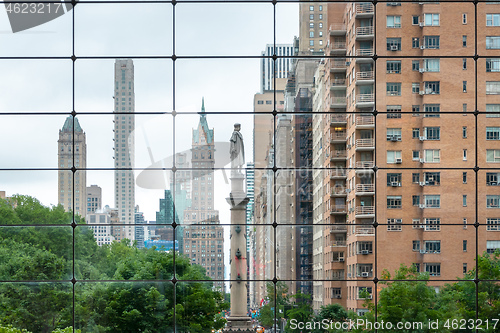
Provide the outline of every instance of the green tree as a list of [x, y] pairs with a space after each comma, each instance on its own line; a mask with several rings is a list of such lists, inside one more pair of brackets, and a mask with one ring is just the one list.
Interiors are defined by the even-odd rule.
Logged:
[[[279, 280], [276, 284], [276, 290], [273, 283], [269, 282], [267, 283], [266, 288], [267, 294], [266, 298], [267, 304], [266, 304], [260, 308], [259, 323], [260, 321], [261, 325], [267, 328], [271, 328], [275, 322], [279, 323], [285, 314], [285, 308], [289, 306], [290, 304], [288, 296], [288, 288], [286, 284]], [[275, 311], [276, 307], [279, 310]]]
[[306, 323], [311, 321], [314, 315], [310, 300], [311, 300], [311, 296], [298, 291], [297, 294], [290, 296], [295, 299], [294, 304], [292, 304], [292, 308], [286, 312], [287, 318], [286, 332], [294, 332], [298, 333], [303, 331], [297, 328], [293, 330], [290, 326], [290, 321], [294, 320], [297, 322], [301, 322]]
[[[427, 324], [429, 320], [439, 320], [441, 323], [443, 318], [436, 305], [438, 300], [438, 296], [433, 288], [427, 285], [429, 277], [428, 273], [417, 273], [414, 268], [402, 264], [398, 270], [397, 269], [393, 277], [386, 269], [382, 272], [382, 281], [378, 283], [386, 286], [379, 292], [377, 311], [377, 322], [390, 322], [396, 327], [397, 323], [411, 323], [418, 322], [425, 323], [421, 329], [402, 330], [399, 332], [447, 332], [442, 327], [436, 330], [428, 328]], [[375, 306], [371, 301], [367, 300], [364, 305], [371, 311], [365, 315], [367, 320], [373, 323], [375, 322]], [[377, 332], [386, 333], [392, 333], [395, 329], [381, 329]], [[401, 281], [387, 282], [383, 280], [399, 280]]]

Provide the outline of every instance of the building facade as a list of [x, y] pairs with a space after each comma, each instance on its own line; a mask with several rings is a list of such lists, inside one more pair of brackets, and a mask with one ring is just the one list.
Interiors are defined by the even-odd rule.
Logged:
[[[59, 130], [58, 149], [58, 163], [59, 167], [58, 174], [58, 203], [62, 205], [66, 211], [73, 211], [78, 215], [85, 218], [87, 211], [86, 178], [86, 136], [80, 125], [78, 118], [70, 116], [66, 118], [65, 122], [61, 130]], [[70, 169], [74, 166], [77, 170], [73, 177], [73, 173]]]
[[[430, 284], [438, 288], [445, 283], [440, 280], [455, 280], [474, 266], [476, 231], [472, 225], [476, 220], [476, 203], [478, 208], [478, 222], [486, 225], [478, 227], [478, 252], [492, 251], [500, 245], [497, 229], [500, 192], [497, 187], [495, 167], [500, 127], [497, 113], [500, 109], [498, 69], [494, 69], [499, 49], [495, 44], [500, 38], [500, 27], [493, 22], [499, 5], [486, 3], [478, 8], [478, 53], [487, 58], [477, 60], [477, 92], [474, 65], [474, 7], [434, 2], [415, 3], [386, 3], [377, 5], [377, 17], [372, 3], [346, 3], [343, 10], [329, 16], [333, 20], [330, 26], [327, 53], [332, 57], [325, 60], [324, 112], [324, 134], [331, 144], [325, 146], [326, 165], [331, 170], [326, 176], [324, 250], [323, 267], [326, 281], [323, 288], [324, 304], [338, 303], [361, 314], [367, 310], [363, 308], [363, 290], [371, 296], [376, 290], [373, 278], [381, 279], [383, 270], [393, 272], [403, 263], [430, 275]], [[438, 58], [450, 54], [464, 56], [455, 58]], [[476, 122], [473, 110], [490, 113], [478, 114]], [[474, 146], [477, 132], [478, 151]], [[398, 253], [398, 260], [393, 260], [393, 253]], [[474, 166], [478, 166], [476, 183]], [[474, 195], [477, 184], [478, 203]]]
[[87, 213], [92, 213], [98, 211], [102, 209], [102, 188], [96, 185], [90, 185], [92, 186], [86, 188], [87, 194], [87, 200], [86, 205]]
[[224, 232], [219, 220], [219, 212], [214, 209], [214, 177], [213, 170], [215, 163], [215, 151], [214, 130], [209, 128], [205, 112], [204, 102], [203, 100], [199, 123], [192, 133], [192, 155], [191, 164], [192, 170], [191, 197], [191, 206], [184, 210], [182, 234], [184, 254], [190, 257], [192, 264], [198, 264], [205, 268], [207, 276], [217, 281], [214, 286], [224, 290]]
[[[134, 157], [135, 141], [134, 137], [135, 121], [135, 105], [134, 82], [134, 67], [132, 59], [117, 59], [115, 62], [114, 107], [114, 181], [115, 206], [118, 210], [120, 222], [125, 225], [132, 225], [134, 221], [135, 197], [135, 181], [134, 172], [130, 169], [134, 167]], [[127, 238], [133, 241], [135, 237], [135, 228], [132, 226], [128, 226], [123, 229], [122, 237]]]
[[[274, 84], [274, 78], [287, 78], [289, 73], [292, 69], [293, 56], [295, 55], [295, 49], [293, 44], [276, 44], [276, 47], [272, 44], [267, 44], [265, 50], [261, 54], [263, 58], [261, 60], [261, 94], [265, 91], [272, 91]], [[275, 60], [272, 58], [275, 53], [278, 58]]]

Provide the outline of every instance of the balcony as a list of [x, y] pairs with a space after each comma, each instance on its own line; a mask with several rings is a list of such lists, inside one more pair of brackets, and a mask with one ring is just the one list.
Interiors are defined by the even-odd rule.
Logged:
[[331, 215], [343, 215], [347, 214], [347, 212], [346, 205], [333, 205], [330, 212]]
[[362, 4], [357, 4], [355, 8], [355, 16], [356, 18], [373, 17], [374, 9], [374, 8], [373, 4], [369, 3], [360, 3]]
[[355, 163], [357, 164], [355, 165], [356, 169], [356, 173], [361, 172], [373, 172], [374, 162], [372, 161], [360, 161]]
[[346, 52], [346, 41], [344, 40], [340, 40], [338, 41], [334, 41], [334, 42], [330, 44], [331, 48], [330, 50], [330, 54], [345, 54]]
[[336, 131], [332, 133], [330, 140], [331, 143], [341, 143], [345, 141], [346, 141], [347, 136], [347, 132], [345, 131]]
[[367, 151], [374, 150], [375, 146], [374, 140], [373, 138], [370, 138], [366, 139], [357, 139], [355, 143], [355, 149], [358, 151]]
[[360, 94], [356, 96], [356, 107], [362, 108], [363, 107], [373, 107], [374, 105], [374, 94], [372, 93], [368, 93], [370, 94]]
[[374, 54], [374, 52], [373, 48], [362, 48], [356, 50], [356, 56], [360, 57], [361, 58], [356, 58], [356, 62], [359, 63], [368, 63], [373, 61], [373, 59], [371, 58]]
[[347, 123], [346, 114], [337, 114], [335, 115], [331, 115], [330, 118], [330, 125], [333, 126], [340, 125], [344, 125]]
[[356, 39], [359, 40], [368, 40], [373, 39], [374, 35], [374, 27], [372, 26], [368, 26], [364, 27], [357, 27], [356, 30]]
[[347, 190], [345, 187], [341, 186], [342, 187], [338, 187], [332, 188], [331, 193], [331, 197], [346, 197], [347, 195]]
[[346, 26], [343, 24], [339, 23], [337, 24], [331, 24], [329, 28], [330, 34], [332, 36], [345, 36], [347, 31]]
[[330, 228], [330, 233], [346, 233], [347, 231], [347, 226], [345, 225], [332, 225]]
[[345, 96], [337, 97], [333, 96], [335, 97], [331, 97], [330, 106], [332, 108], [346, 108], [347, 104], [347, 100]]
[[346, 245], [346, 241], [344, 240], [334, 240], [332, 243], [331, 247], [345, 247]]
[[343, 161], [347, 159], [347, 151], [345, 150], [335, 150], [331, 152], [330, 160], [331, 162], [338, 161]]
[[345, 72], [347, 68], [346, 59], [332, 59], [330, 62], [330, 72]]
[[337, 170], [332, 170], [332, 172], [330, 176], [330, 179], [334, 180], [339, 179], [345, 179], [347, 176], [347, 170], [343, 169], [335, 169]]
[[356, 193], [356, 195], [373, 195], [375, 191], [375, 189], [374, 184], [357, 184], [355, 189]]
[[358, 225], [356, 226], [355, 227], [354, 234], [358, 236], [365, 236], [374, 235], [375, 233], [375, 228], [370, 226], [363, 225], [363, 226]]
[[356, 218], [367, 218], [374, 217], [375, 211], [375, 207], [373, 206], [357, 206], [355, 212]]
[[346, 80], [344, 79], [335, 79], [331, 81], [333, 82], [332, 83], [330, 89], [333, 90], [345, 90], [347, 86], [346, 85]]
[[375, 120], [374, 116], [357, 116], [356, 119], [355, 126], [356, 124], [356, 129], [369, 129], [374, 128]]
[[360, 72], [357, 72], [356, 75], [356, 84], [358, 85], [369, 84], [373, 84], [374, 82], [374, 72], [372, 71], [364, 71]]

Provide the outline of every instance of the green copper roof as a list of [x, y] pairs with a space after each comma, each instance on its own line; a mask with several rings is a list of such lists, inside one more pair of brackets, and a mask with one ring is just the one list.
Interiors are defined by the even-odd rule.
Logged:
[[[66, 119], [62, 129], [63, 132], [72, 132], [73, 130], [73, 118], [74, 117], [70, 116], [66, 118]], [[74, 121], [75, 127], [75, 132], [83, 132], [82, 128], [81, 127], [77, 118], [75, 117]]]
[[[212, 144], [213, 142], [213, 128], [211, 131], [209, 128], [208, 123], [206, 119], [204, 102], [204, 98], [202, 98], [202, 104], [200, 120], [200, 125], [198, 126], [199, 128], [201, 124], [201, 127], [206, 136], [207, 140], [207, 144]], [[193, 132], [193, 140], [195, 143], [199, 143], [199, 136], [200, 134], [197, 128]]]

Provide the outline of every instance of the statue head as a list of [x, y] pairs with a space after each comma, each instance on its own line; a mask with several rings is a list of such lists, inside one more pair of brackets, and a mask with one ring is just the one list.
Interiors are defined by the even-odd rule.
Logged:
[[235, 123], [234, 126], [234, 130], [236, 131], [240, 131], [241, 127], [241, 124], [237, 123]]

